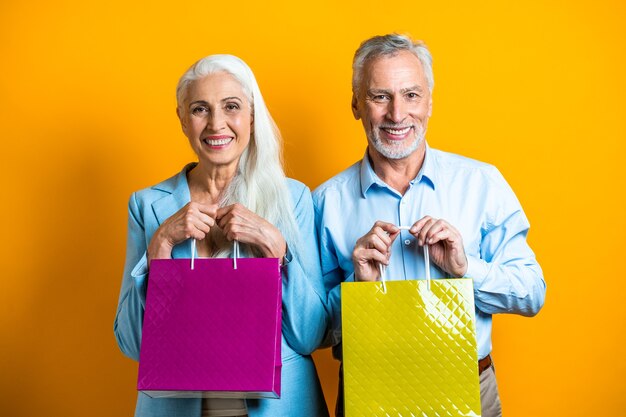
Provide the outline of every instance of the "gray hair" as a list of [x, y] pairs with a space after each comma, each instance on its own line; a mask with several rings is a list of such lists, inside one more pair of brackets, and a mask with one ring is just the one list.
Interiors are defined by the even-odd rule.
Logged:
[[358, 96], [358, 90], [362, 77], [363, 70], [366, 64], [372, 60], [384, 56], [394, 56], [401, 51], [405, 50], [414, 54], [420, 60], [431, 94], [434, 87], [434, 80], [432, 66], [432, 57], [425, 43], [421, 41], [414, 41], [408, 36], [394, 33], [370, 38], [361, 43], [354, 56], [353, 63], [353, 68], [352, 89], [354, 94]]
[[[192, 82], [214, 73], [225, 72], [233, 76], [240, 84], [252, 108], [254, 132], [248, 146], [242, 154], [239, 163], [237, 173], [225, 191], [220, 206], [225, 206], [235, 203], [241, 204], [280, 229], [291, 251], [296, 253], [299, 246], [300, 236], [293, 213], [293, 204], [282, 165], [282, 137], [265, 103], [254, 75], [248, 65], [241, 59], [232, 55], [217, 54], [203, 58], [190, 67], [179, 80], [176, 92], [178, 108], [182, 106], [189, 86]], [[223, 237], [212, 235], [219, 249], [215, 256], [229, 256], [231, 246]], [[260, 256], [255, 249], [241, 245], [244, 252]]]

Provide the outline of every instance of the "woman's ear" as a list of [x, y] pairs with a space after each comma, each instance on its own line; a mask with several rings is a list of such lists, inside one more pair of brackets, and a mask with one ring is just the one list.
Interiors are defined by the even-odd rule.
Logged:
[[186, 131], [187, 125], [186, 120], [181, 112], [182, 111], [180, 106], [177, 106], [176, 109], [176, 113], [181, 125], [181, 128], [183, 132], [186, 136]]

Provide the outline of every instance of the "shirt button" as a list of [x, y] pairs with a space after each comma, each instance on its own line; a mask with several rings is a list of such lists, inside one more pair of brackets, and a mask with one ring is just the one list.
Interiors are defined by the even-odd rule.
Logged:
[[404, 244], [408, 246], [411, 244], [411, 240], [407, 239], [405, 241], [404, 239]]

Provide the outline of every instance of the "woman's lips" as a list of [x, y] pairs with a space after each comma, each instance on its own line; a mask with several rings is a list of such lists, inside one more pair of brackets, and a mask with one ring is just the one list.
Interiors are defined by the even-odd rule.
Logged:
[[222, 147], [228, 145], [233, 139], [233, 137], [229, 136], [209, 136], [211, 137], [207, 137], [202, 140], [205, 144], [211, 147]]

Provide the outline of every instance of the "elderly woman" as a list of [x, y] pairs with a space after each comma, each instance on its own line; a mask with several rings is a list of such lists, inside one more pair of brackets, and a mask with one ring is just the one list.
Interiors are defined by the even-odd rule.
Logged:
[[241, 400], [237, 399], [156, 399], [139, 392], [135, 415], [143, 417], [202, 416], [324, 416], [328, 415], [311, 354], [322, 341], [328, 320], [315, 236], [313, 208], [309, 189], [301, 183], [285, 177], [280, 160], [280, 135], [266, 107], [253, 73], [243, 61], [231, 55], [213, 55], [198, 61], [181, 77], [177, 89], [177, 113], [184, 133], [199, 161], [185, 166], [180, 173], [154, 186], [135, 193], [130, 197], [126, 264], [115, 322], [115, 333], [119, 347], [129, 357], [138, 361], [149, 266], [152, 259], [182, 258], [191, 256], [191, 239], [196, 239], [199, 257], [226, 257], [231, 255], [233, 239], [240, 243], [242, 256], [279, 258], [283, 266], [282, 378], [280, 399]]

